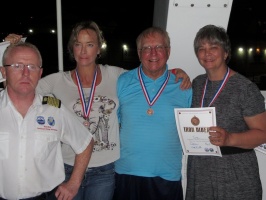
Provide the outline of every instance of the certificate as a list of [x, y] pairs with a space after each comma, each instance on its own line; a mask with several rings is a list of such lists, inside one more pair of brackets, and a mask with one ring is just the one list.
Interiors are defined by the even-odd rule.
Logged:
[[257, 150], [265, 154], [266, 154], [266, 143], [265, 143], [263, 144], [262, 144], [259, 146], [254, 149]]
[[8, 41], [4, 42], [1, 42], [0, 45], [0, 66], [2, 66], [2, 57], [5, 50], [8, 45], [9, 47], [10, 42]]
[[[10, 42], [8, 41], [4, 42], [1, 42], [0, 45], [0, 66], [4, 65], [2, 64], [2, 60], [3, 54], [5, 50], [7, 47], [8, 45], [9, 47]], [[6, 80], [3, 78], [1, 72], [0, 75], [0, 82], [2, 82]]]
[[206, 107], [202, 108], [176, 108], [174, 109], [177, 127], [179, 136], [183, 150], [184, 155], [194, 155], [215, 156], [222, 156], [219, 146], [214, 145], [210, 143], [209, 136], [209, 127], [216, 126], [216, 114], [215, 107]]

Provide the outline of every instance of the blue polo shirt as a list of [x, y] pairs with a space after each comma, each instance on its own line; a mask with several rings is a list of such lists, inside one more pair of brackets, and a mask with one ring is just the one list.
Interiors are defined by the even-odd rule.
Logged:
[[[117, 91], [120, 104], [118, 111], [118, 115], [121, 123], [120, 134], [120, 141], [121, 145], [120, 154], [120, 159], [115, 162], [115, 171], [119, 174], [124, 174], [147, 177], [154, 177], [158, 176], [164, 179], [172, 181], [177, 181], [181, 179], [182, 155], [182, 149], [177, 130], [175, 119], [174, 108], [187, 108], [191, 106], [192, 94], [192, 89], [184, 90], [180, 89], [181, 80], [176, 84], [175, 77], [171, 72], [169, 81], [159, 97], [152, 107], [154, 113], [148, 116], [147, 111], [150, 106], [147, 102], [140, 83], [138, 75], [138, 67], [121, 75], [118, 80]], [[152, 100], [166, 79], [168, 72], [167, 68], [165, 72], [161, 77], [154, 80], [145, 75], [141, 70], [143, 80], [151, 100]]]

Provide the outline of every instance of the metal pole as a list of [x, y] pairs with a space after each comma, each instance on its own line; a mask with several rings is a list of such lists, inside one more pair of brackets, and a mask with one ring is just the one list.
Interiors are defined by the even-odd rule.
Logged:
[[61, 0], [56, 0], [57, 16], [57, 30], [58, 46], [58, 57], [59, 71], [63, 71], [63, 50], [62, 33], [62, 22], [61, 5]]

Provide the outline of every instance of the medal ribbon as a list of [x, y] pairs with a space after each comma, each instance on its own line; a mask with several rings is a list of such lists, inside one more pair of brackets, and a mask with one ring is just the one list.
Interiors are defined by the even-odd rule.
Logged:
[[[222, 82], [213, 98], [208, 106], [209, 107], [210, 107], [220, 94], [222, 90], [227, 82], [229, 78], [230, 73], [230, 69], [228, 67], [227, 72], [224, 77]], [[204, 99], [206, 92], [206, 90], [208, 82], [208, 77], [205, 82], [205, 84], [202, 96], [201, 103], [201, 107], [205, 106], [204, 105]]]
[[82, 105], [83, 113], [85, 117], [85, 119], [87, 119], [89, 115], [91, 108], [92, 103], [95, 91], [96, 86], [97, 74], [97, 67], [96, 65], [93, 81], [91, 87], [91, 89], [89, 97], [88, 104], [86, 104], [86, 100], [84, 94], [81, 82], [76, 68], [75, 72], [75, 76], [77, 83], [79, 94], [81, 101]]
[[162, 92], [167, 84], [168, 81], [170, 76], [170, 74], [168, 71], [167, 77], [164, 82], [161, 86], [159, 90], [158, 89], [157, 93], [152, 100], [151, 100], [149, 95], [146, 89], [145, 83], [144, 83], [141, 72], [141, 68], [139, 67], [138, 71], [138, 75], [141, 85], [144, 95], [150, 107], [154, 104], [159, 97]]

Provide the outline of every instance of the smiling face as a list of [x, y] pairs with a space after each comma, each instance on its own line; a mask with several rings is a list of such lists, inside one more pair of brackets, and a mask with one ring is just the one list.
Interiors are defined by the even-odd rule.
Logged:
[[227, 63], [229, 62], [231, 54], [231, 48], [230, 41], [225, 29], [221, 27], [209, 24], [203, 27], [198, 31], [194, 40], [194, 50], [198, 60], [202, 67], [204, 67], [207, 73], [210, 80], [219, 80], [223, 77], [227, 70]]
[[168, 59], [170, 55], [170, 48], [167, 44], [164, 37], [160, 34], [155, 32], [156, 33], [152, 33], [147, 36], [142, 38], [138, 51], [138, 55], [141, 62], [142, 63], [143, 71], [146, 75], [153, 79], [155, 79], [161, 76], [164, 72], [166, 68], [166, 64]]
[[228, 55], [222, 47], [221, 45], [217, 44], [213, 44], [205, 40], [206, 41], [202, 41], [196, 53], [199, 62], [205, 69], [206, 70], [213, 70], [218, 69], [221, 67], [226, 67], [226, 60]]

